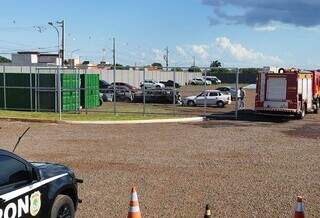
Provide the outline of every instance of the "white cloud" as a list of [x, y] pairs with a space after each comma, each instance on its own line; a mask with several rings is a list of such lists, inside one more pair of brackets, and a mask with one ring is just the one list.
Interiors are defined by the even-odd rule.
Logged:
[[262, 25], [264, 24], [260, 24], [254, 25], [253, 30], [260, 32], [273, 32], [280, 29], [285, 29], [289, 27], [290, 27], [290, 25], [281, 23], [279, 22], [274, 21], [270, 21], [269, 23]]
[[277, 30], [279, 28], [276, 26], [268, 25], [266, 26], [258, 26], [254, 27], [254, 30], [260, 32], [273, 32]]
[[283, 61], [277, 56], [269, 56], [262, 54], [264, 53], [254, 51], [253, 49], [249, 49], [240, 44], [234, 43], [232, 43], [230, 39], [226, 37], [219, 37], [217, 38], [216, 39], [216, 43], [218, 47], [232, 56], [232, 57], [238, 61], [245, 61], [262, 62], [267, 64], [274, 63], [280, 63]]
[[208, 51], [209, 47], [208, 45], [192, 45], [191, 48], [192, 46], [192, 51], [199, 56], [202, 60], [207, 61], [209, 59], [209, 55]]
[[158, 62], [162, 62], [163, 60], [163, 56], [164, 54], [162, 50], [158, 49], [152, 49], [152, 50], [154, 57], [154, 61]]
[[184, 48], [180, 46], [176, 46], [176, 50], [177, 54], [185, 57], [186, 55], [187, 57], [187, 54]]

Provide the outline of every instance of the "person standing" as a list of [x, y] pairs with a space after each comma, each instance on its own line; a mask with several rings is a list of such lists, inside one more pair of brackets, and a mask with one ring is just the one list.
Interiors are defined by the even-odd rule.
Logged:
[[245, 99], [246, 95], [245, 91], [241, 86], [240, 91], [240, 109], [245, 109]]

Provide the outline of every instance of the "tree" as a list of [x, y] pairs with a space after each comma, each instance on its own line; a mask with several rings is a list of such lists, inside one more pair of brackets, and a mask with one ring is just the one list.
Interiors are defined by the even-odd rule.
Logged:
[[214, 61], [210, 64], [210, 68], [220, 68], [222, 66], [221, 62], [220, 62], [217, 60]]
[[184, 70], [182, 68], [178, 67], [176, 68], [171, 68], [171, 70], [173, 73], [175, 69], [176, 71], [177, 72], [182, 72]]
[[188, 72], [201, 72], [201, 69], [199, 67], [195, 66], [191, 66], [188, 70]]
[[[128, 65], [124, 66], [121, 64], [116, 64], [116, 70], [130, 70], [130, 66]], [[111, 67], [111, 70], [113, 70], [113, 64]]]
[[11, 60], [5, 57], [1, 56], [0, 57], [0, 63], [11, 63]]
[[163, 67], [161, 63], [154, 63], [150, 66], [155, 67], [158, 69], [163, 69]]
[[228, 69], [224, 68], [211, 68], [209, 72], [207, 72], [207, 76], [216, 76], [218, 75], [219, 77], [219, 74], [226, 74], [230, 73], [228, 74], [233, 74], [234, 72]]

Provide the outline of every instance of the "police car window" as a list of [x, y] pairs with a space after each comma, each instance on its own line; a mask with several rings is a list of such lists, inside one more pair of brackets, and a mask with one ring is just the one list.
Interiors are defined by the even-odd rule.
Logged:
[[21, 162], [15, 159], [5, 155], [0, 155], [0, 187], [3, 186], [12, 184], [28, 180], [29, 178], [27, 169], [25, 165]]
[[210, 93], [210, 96], [218, 96], [218, 94], [219, 93], [214, 92]]

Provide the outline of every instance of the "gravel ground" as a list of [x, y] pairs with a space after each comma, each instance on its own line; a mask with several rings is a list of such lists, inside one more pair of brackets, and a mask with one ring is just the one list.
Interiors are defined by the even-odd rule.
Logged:
[[125, 217], [128, 209], [128, 197], [132, 186], [137, 186], [140, 204], [143, 217], [203, 217], [205, 205], [211, 203], [213, 217], [288, 217], [292, 215], [296, 195], [304, 195], [307, 217], [320, 217], [319, 195], [320, 175], [320, 115], [308, 115], [304, 121], [292, 121], [284, 123], [272, 123], [219, 121], [191, 124], [158, 124], [115, 126], [103, 126], [26, 123], [0, 121], [1, 148], [11, 149], [18, 136], [27, 126], [31, 126], [30, 132], [26, 135], [17, 151], [18, 154], [30, 160], [56, 162], [65, 164], [73, 168], [78, 176], [86, 181], [80, 187], [80, 195], [83, 200], [76, 217]]

